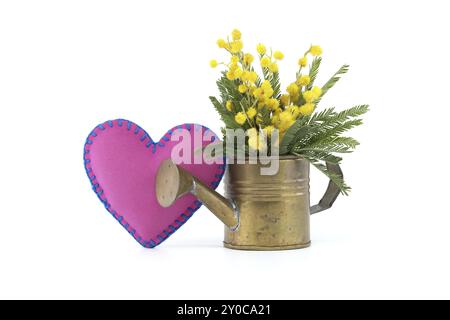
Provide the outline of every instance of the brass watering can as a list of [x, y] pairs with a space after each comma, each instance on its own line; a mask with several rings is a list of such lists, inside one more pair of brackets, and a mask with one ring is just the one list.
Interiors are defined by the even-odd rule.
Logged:
[[[310, 207], [309, 182], [309, 163], [305, 158], [290, 156], [280, 156], [279, 161], [279, 169], [276, 175], [261, 175], [261, 169], [264, 165], [258, 161], [254, 164], [227, 164], [225, 176], [225, 197], [212, 190], [188, 172], [175, 164], [169, 159], [163, 162], [159, 168], [156, 180], [156, 193], [158, 202], [164, 207], [169, 207], [179, 198], [189, 193], [194, 195], [226, 225], [225, 230], [224, 246], [231, 249], [254, 250], [279, 250], [304, 248], [310, 246], [310, 215], [330, 208], [341, 191], [331, 180], [324, 195], [318, 204]], [[339, 166], [335, 164], [327, 163], [328, 170], [342, 176], [342, 172]]]

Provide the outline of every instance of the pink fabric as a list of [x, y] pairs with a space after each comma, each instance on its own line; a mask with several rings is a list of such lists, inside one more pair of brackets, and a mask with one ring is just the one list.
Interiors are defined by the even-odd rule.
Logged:
[[[179, 141], [170, 141], [171, 133], [182, 128], [189, 129], [192, 141], [194, 141], [194, 132], [207, 133], [207, 137], [213, 141], [218, 138], [213, 132], [203, 126], [186, 124], [169, 130], [158, 143], [154, 143], [144, 130], [135, 124], [126, 120], [116, 120], [106, 122], [96, 127], [87, 138], [84, 155], [86, 171], [91, 181], [94, 190], [107, 209], [127, 230], [140, 243], [146, 247], [153, 247], [161, 243], [185, 222], [202, 204], [192, 195], [185, 196], [180, 199], [170, 208], [162, 208], [157, 202], [155, 192], [155, 179], [157, 170], [163, 160], [170, 158], [172, 149]], [[188, 170], [209, 186], [216, 188], [223, 175], [225, 165], [215, 164], [196, 164], [188, 165], [182, 164], [182, 167]], [[192, 156], [196, 152], [192, 146]], [[206, 145], [211, 142], [202, 142]]]

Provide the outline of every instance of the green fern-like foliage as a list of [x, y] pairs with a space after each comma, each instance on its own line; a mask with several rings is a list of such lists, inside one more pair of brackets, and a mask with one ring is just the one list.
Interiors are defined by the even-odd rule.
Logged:
[[362, 124], [362, 120], [359, 118], [369, 110], [368, 105], [359, 105], [337, 113], [334, 108], [330, 108], [306, 117], [300, 119], [288, 129], [280, 145], [280, 155], [291, 154], [302, 156], [309, 160], [314, 166], [329, 177], [340, 189], [343, 194], [348, 194], [350, 187], [347, 186], [341, 177], [329, 171], [326, 166], [326, 162], [338, 164], [341, 162], [342, 158], [336, 154], [348, 153], [353, 151], [359, 143], [354, 138], [342, 136], [343, 133], [353, 128]]
[[321, 57], [315, 57], [311, 64], [309, 74], [310, 79], [310, 83], [308, 86], [308, 90], [310, 90], [312, 88], [318, 74], [322, 59]]
[[281, 93], [281, 84], [279, 74], [278, 72], [274, 73], [271, 73], [271, 76], [266, 80], [269, 80], [274, 91], [274, 92], [273, 96], [278, 99], [280, 97]]
[[[343, 74], [347, 73], [349, 69], [349, 65], [344, 65], [322, 86], [322, 96], [338, 82], [342, 74]], [[316, 102], [318, 104], [320, 101], [320, 97]]]
[[237, 129], [241, 127], [234, 121], [234, 119], [233, 114], [227, 110], [224, 104], [219, 102], [216, 98], [211, 96], [212, 97], [209, 97], [212, 103], [216, 110], [219, 114], [226, 127], [232, 129]]

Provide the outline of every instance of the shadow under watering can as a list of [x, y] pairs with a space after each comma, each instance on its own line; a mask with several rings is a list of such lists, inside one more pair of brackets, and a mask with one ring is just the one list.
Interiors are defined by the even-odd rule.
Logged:
[[[225, 224], [224, 246], [231, 249], [254, 250], [279, 250], [304, 248], [310, 246], [310, 215], [330, 208], [340, 193], [339, 189], [331, 180], [324, 195], [318, 204], [310, 207], [309, 176], [310, 164], [305, 158], [291, 156], [281, 156], [279, 160], [279, 172], [274, 175], [261, 175], [261, 170], [265, 165], [260, 163], [228, 164], [225, 175], [225, 197], [208, 187], [187, 171], [176, 165], [169, 159], [163, 162], [159, 168], [156, 180], [156, 193], [159, 204], [164, 207], [169, 207], [178, 199], [189, 193], [194, 195]], [[342, 172], [339, 165], [327, 163], [328, 170], [342, 176]]]

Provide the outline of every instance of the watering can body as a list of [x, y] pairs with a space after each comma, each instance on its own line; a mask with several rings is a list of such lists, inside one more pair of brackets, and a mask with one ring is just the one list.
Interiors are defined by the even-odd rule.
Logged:
[[[240, 164], [228, 164], [225, 175], [225, 197], [210, 189], [188, 172], [177, 166], [170, 159], [163, 162], [158, 172], [156, 184], [157, 199], [163, 207], [168, 207], [185, 194], [192, 193], [225, 224], [224, 246], [231, 249], [254, 250], [279, 250], [304, 248], [310, 246], [310, 215], [317, 212], [330, 208], [340, 192], [335, 184], [330, 181], [324, 196], [317, 205], [310, 207], [309, 184], [309, 173], [310, 163], [302, 157], [287, 156], [279, 158], [279, 171], [274, 175], [262, 175], [261, 170], [265, 165], [257, 161]], [[327, 163], [328, 169], [342, 176], [342, 173], [338, 165]]]

